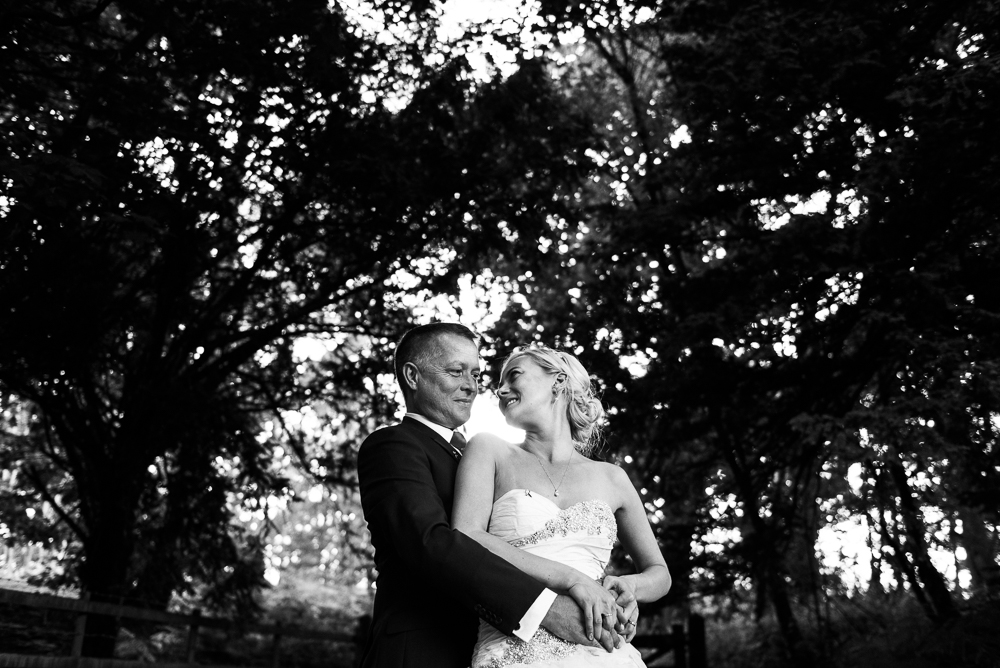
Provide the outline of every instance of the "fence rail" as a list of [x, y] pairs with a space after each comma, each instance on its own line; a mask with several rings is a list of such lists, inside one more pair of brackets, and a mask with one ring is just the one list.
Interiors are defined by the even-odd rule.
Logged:
[[283, 636], [317, 640], [338, 641], [354, 641], [354, 636], [350, 634], [307, 629], [293, 625], [273, 624], [252, 624], [238, 625], [230, 619], [206, 617], [197, 612], [189, 615], [165, 612], [138, 607], [93, 601], [83, 598], [77, 599], [46, 594], [40, 594], [0, 588], [0, 603], [55, 610], [77, 612], [83, 615], [93, 614], [177, 626], [216, 628], [226, 630], [235, 630], [266, 635], [279, 634]]
[[[207, 617], [196, 610], [191, 614], [172, 613], [125, 605], [47, 594], [0, 588], [0, 604], [77, 613], [73, 645], [70, 657], [50, 657], [0, 654], [0, 668], [131, 668], [154, 665], [158, 668], [189, 668], [195, 664], [199, 630], [209, 628], [244, 634], [252, 633], [272, 637], [270, 660], [270, 668], [280, 668], [281, 642], [287, 638], [356, 644], [361, 639], [358, 633], [331, 632], [283, 624], [238, 624], [231, 619]], [[185, 662], [143, 663], [113, 659], [100, 659], [81, 656], [87, 615], [102, 615], [122, 619], [154, 623], [188, 629]], [[674, 668], [707, 668], [704, 619], [698, 615], [690, 615], [686, 630], [684, 624], [673, 624], [670, 633], [637, 635], [632, 642], [635, 647], [654, 650], [646, 659], [650, 663], [672, 652]]]
[[[0, 653], [0, 668], [155, 668], [191, 668], [191, 664], [183, 663], [158, 663], [152, 664], [145, 662], [132, 661], [116, 659], [103, 659], [87, 657], [55, 657], [12, 654]], [[208, 668], [203, 665], [198, 668]]]
[[81, 657], [88, 615], [99, 615], [176, 627], [187, 628], [186, 661], [179, 664], [157, 663], [158, 668], [171, 665], [188, 666], [195, 664], [199, 630], [208, 628], [243, 634], [258, 634], [272, 639], [270, 667], [280, 668], [281, 642], [288, 638], [341, 643], [356, 643], [358, 634], [316, 630], [289, 624], [237, 623], [230, 619], [204, 616], [198, 609], [191, 614], [173, 613], [114, 603], [91, 601], [85, 597], [76, 598], [0, 588], [0, 604], [77, 613], [71, 657], [35, 657], [18, 655], [0, 654], [0, 666], [16, 668], [113, 668], [113, 664], [136, 665], [132, 662]]

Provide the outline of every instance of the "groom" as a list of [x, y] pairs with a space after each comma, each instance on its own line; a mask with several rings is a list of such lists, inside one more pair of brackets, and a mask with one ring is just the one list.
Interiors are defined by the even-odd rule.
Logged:
[[[467, 421], [478, 392], [480, 365], [476, 335], [460, 324], [440, 323], [411, 328], [400, 340], [395, 351], [395, 372], [408, 409], [402, 423], [373, 432], [362, 444], [357, 461], [363, 510], [371, 535], [378, 575], [372, 624], [363, 653], [361, 668], [468, 667], [480, 617], [504, 633], [529, 640], [540, 625], [564, 639], [584, 644], [595, 644], [584, 635], [582, 614], [570, 597], [556, 594], [450, 526], [455, 477], [465, 439], [456, 429]], [[611, 630], [599, 639], [608, 652], [619, 639]]]

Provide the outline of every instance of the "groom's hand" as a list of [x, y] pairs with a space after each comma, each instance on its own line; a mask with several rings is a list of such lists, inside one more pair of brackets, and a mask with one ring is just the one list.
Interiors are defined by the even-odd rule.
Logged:
[[616, 596], [616, 604], [618, 608], [618, 618], [614, 629], [623, 636], [626, 642], [630, 642], [636, 632], [636, 621], [638, 617], [638, 605], [633, 587], [623, 578], [616, 576], [606, 576], [603, 582], [603, 587]]
[[606, 630], [597, 638], [590, 640], [587, 635], [584, 614], [573, 599], [565, 595], [558, 595], [540, 625], [555, 635], [565, 640], [579, 644], [593, 646], [601, 646], [610, 653], [621, 641], [617, 633], [612, 629]]

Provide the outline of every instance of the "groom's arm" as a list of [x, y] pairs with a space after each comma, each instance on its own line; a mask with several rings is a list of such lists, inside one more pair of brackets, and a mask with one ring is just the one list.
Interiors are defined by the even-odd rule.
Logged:
[[520, 626], [513, 631], [513, 635], [527, 642], [531, 639], [538, 628], [543, 627], [556, 636], [574, 643], [586, 645], [600, 645], [609, 652], [620, 644], [617, 632], [612, 628], [606, 629], [600, 638], [595, 641], [589, 639], [584, 632], [586, 626], [583, 612], [578, 605], [571, 597], [557, 594], [546, 588], [521, 619]]
[[427, 454], [419, 444], [408, 439], [399, 430], [391, 429], [377, 431], [367, 439], [359, 452], [358, 469], [363, 509], [377, 550], [384, 550], [402, 563], [411, 577], [421, 578], [448, 593], [461, 604], [476, 611], [481, 617], [504, 633], [511, 634], [521, 625], [521, 619], [543, 593], [543, 585], [494, 555], [473, 540], [451, 529], [448, 514], [436, 486]]

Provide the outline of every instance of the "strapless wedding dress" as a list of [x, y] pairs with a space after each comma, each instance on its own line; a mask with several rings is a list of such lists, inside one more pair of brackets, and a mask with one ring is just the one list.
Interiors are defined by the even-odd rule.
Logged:
[[[571, 566], [595, 580], [602, 579], [617, 535], [615, 518], [611, 509], [605, 502], [598, 500], [580, 502], [562, 510], [550, 499], [523, 489], [513, 489], [497, 499], [493, 505], [488, 531], [514, 546], [536, 555]], [[507, 636], [481, 620], [478, 639], [473, 653], [472, 668], [644, 668], [640, 653], [627, 643], [610, 653], [599, 647], [590, 647], [566, 642], [540, 628], [529, 643]]]

